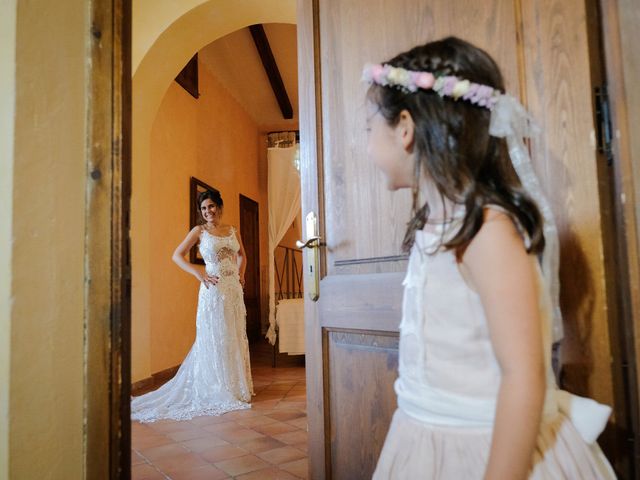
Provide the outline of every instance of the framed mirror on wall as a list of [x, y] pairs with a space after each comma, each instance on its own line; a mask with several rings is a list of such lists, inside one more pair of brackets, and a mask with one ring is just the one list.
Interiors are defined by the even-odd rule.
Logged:
[[[203, 192], [209, 190], [214, 192], [218, 192], [217, 189], [194, 177], [190, 177], [190, 191], [189, 200], [190, 206], [189, 210], [190, 220], [190, 229], [194, 228], [195, 226], [203, 224], [203, 220], [199, 210], [199, 206], [197, 203], [198, 195]], [[199, 251], [197, 244], [190, 249], [189, 258], [190, 263], [204, 265], [205, 263]]]

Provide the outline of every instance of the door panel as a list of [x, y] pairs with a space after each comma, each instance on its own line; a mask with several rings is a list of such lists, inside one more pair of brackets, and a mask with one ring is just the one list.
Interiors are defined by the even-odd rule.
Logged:
[[368, 61], [381, 61], [428, 38], [437, 38], [453, 31], [464, 31], [466, 38], [497, 54], [497, 60], [508, 65], [505, 74], [510, 90], [518, 93], [514, 14], [513, 5], [507, 2], [487, 2], [481, 7], [458, 1], [417, 2], [412, 0], [367, 2], [363, 0], [324, 0], [311, 5], [299, 1], [299, 73], [301, 87], [318, 78], [315, 98], [302, 88], [300, 122], [303, 170], [303, 216], [310, 210], [321, 212], [321, 230], [327, 246], [322, 252], [325, 267], [318, 304], [307, 304], [307, 357], [310, 447], [310, 470], [312, 478], [368, 478], [373, 471], [396, 404], [392, 385], [397, 375], [397, 329], [400, 317], [403, 273], [406, 268], [406, 258], [400, 248], [410, 210], [410, 191], [388, 193], [384, 180], [366, 157], [364, 97], [367, 88], [360, 80], [362, 66]]
[[[332, 433], [332, 442], [328, 447], [332, 464], [331, 471], [334, 478], [356, 479], [361, 478], [371, 478], [376, 462], [387, 432], [390, 420], [389, 413], [396, 409], [396, 398], [392, 385], [397, 376], [398, 354], [398, 336], [392, 332], [329, 328], [324, 329], [324, 338], [325, 358], [329, 360], [325, 365], [324, 374], [327, 384], [325, 388], [325, 402], [328, 406], [328, 428]], [[363, 443], [363, 433], [367, 443]]]
[[593, 90], [587, 32], [585, 2], [556, 0], [522, 1], [523, 43], [523, 58], [528, 68], [523, 69], [522, 75], [526, 90], [527, 106], [542, 128], [543, 135], [533, 144], [537, 169], [551, 201], [558, 225], [561, 247], [561, 304], [565, 322], [565, 339], [562, 346], [565, 386], [572, 391], [591, 396], [610, 405], [614, 404], [611, 368], [611, 348], [609, 336], [608, 304], [604, 258], [612, 254], [605, 251], [603, 237], [603, 203], [600, 198], [606, 196], [598, 182], [598, 157], [594, 142]]
[[510, 92], [518, 94], [514, 12], [512, 2], [499, 1], [476, 2], [448, 1], [420, 2], [413, 0], [366, 2], [358, 1], [324, 0], [319, 3], [319, 28], [321, 57], [331, 68], [321, 68], [322, 91], [331, 93], [322, 96], [324, 155], [324, 202], [328, 214], [325, 218], [328, 248], [326, 253], [328, 274], [403, 271], [406, 265], [403, 261], [390, 261], [398, 256], [410, 210], [410, 191], [388, 192], [385, 181], [365, 155], [366, 135], [365, 126], [364, 97], [367, 86], [360, 81], [362, 67], [366, 62], [381, 61], [430, 38], [435, 39], [454, 32], [463, 32], [465, 38], [497, 54], [497, 61], [507, 65], [505, 75]]
[[407, 258], [399, 251], [410, 208], [410, 192], [388, 193], [384, 180], [366, 157], [365, 108], [364, 96], [367, 87], [359, 81], [364, 63], [382, 61], [412, 46], [449, 35], [457, 35], [488, 51], [501, 67], [509, 93], [530, 104], [535, 117], [541, 121], [546, 135], [532, 145], [534, 162], [556, 212], [561, 233], [563, 296], [571, 359], [588, 378], [573, 390], [611, 404], [612, 392], [600, 208], [595, 151], [588, 141], [593, 129], [584, 7], [580, 0], [536, 2], [532, 0], [469, 2], [462, 0], [436, 0], [428, 2], [413, 0], [298, 0], [298, 50], [300, 106], [302, 213], [316, 212], [320, 220], [319, 231], [327, 247], [321, 247], [320, 301], [305, 301], [308, 416], [310, 441], [309, 464], [311, 478], [368, 478], [374, 467], [396, 403], [392, 389], [397, 361], [397, 328], [400, 320], [401, 284]]

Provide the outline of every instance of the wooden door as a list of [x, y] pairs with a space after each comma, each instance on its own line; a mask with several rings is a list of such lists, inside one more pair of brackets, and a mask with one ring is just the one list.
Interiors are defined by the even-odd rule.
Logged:
[[247, 335], [250, 342], [255, 341], [260, 338], [260, 284], [259, 231], [259, 207], [258, 203], [247, 197], [240, 195], [240, 232], [247, 258], [247, 264], [245, 275], [244, 299], [247, 312]]
[[397, 328], [401, 313], [401, 283], [407, 260], [400, 252], [400, 245], [410, 208], [409, 192], [390, 194], [365, 155], [364, 85], [359, 82], [363, 63], [382, 61], [415, 45], [450, 35], [459, 36], [487, 50], [501, 66], [509, 93], [521, 99], [541, 125], [546, 134], [533, 144], [534, 162], [556, 213], [562, 243], [562, 299], [567, 335], [562, 347], [566, 384], [574, 391], [612, 405], [615, 400], [611, 373], [607, 291], [605, 287], [604, 248], [596, 153], [591, 140], [594, 128], [584, 0], [529, 0], [469, 2], [465, 0], [298, 0], [298, 49], [300, 108], [302, 205], [304, 219], [310, 211], [318, 213], [320, 234], [327, 247], [320, 248], [320, 300], [305, 300], [310, 478], [357, 479], [371, 478], [396, 402], [392, 384], [396, 377], [398, 340]]

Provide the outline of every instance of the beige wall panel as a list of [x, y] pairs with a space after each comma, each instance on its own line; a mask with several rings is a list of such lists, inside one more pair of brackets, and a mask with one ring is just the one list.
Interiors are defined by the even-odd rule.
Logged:
[[0, 96], [3, 100], [0, 109], [0, 252], [0, 271], [5, 273], [0, 276], [0, 480], [8, 480], [9, 470], [9, 397], [10, 375], [10, 356], [11, 296], [13, 200], [13, 176], [15, 92], [16, 23], [17, 2], [13, 0], [0, 4]]
[[10, 477], [18, 479], [60, 478], [83, 478], [83, 334], [85, 207], [85, 87], [87, 11], [85, 2], [73, 0], [62, 4], [43, 1], [21, 2], [17, 8], [15, 124], [15, 142], [13, 172], [13, 245], [11, 287], [12, 291], [10, 411]]

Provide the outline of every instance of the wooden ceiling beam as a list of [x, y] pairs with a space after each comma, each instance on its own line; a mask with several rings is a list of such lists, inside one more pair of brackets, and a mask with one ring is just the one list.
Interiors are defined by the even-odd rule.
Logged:
[[293, 119], [293, 110], [281, 76], [270, 46], [264, 29], [262, 25], [258, 24], [249, 27], [253, 40], [262, 62], [264, 68], [284, 119]]

